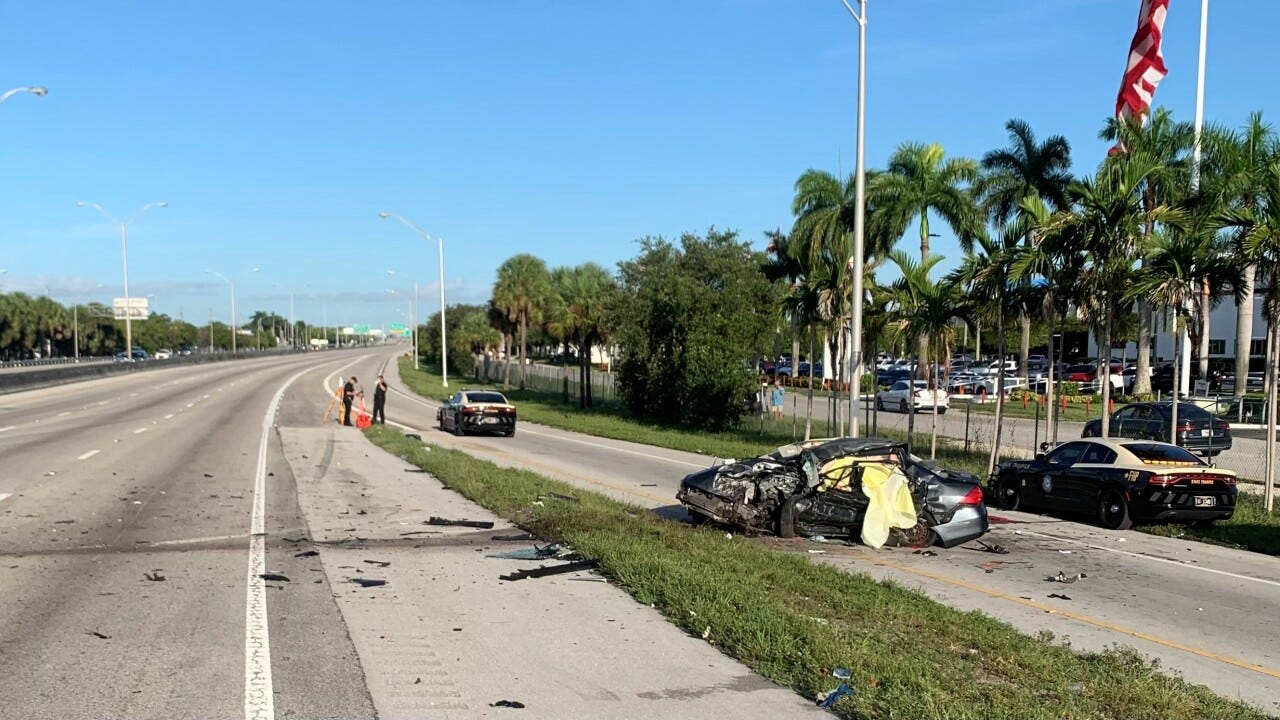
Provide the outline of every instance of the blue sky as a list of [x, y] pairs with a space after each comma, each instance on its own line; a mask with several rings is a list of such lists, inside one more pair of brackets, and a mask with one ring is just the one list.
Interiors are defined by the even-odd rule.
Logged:
[[[460, 0], [453, 2], [10, 3], [0, 7], [0, 88], [46, 84], [48, 97], [16, 96], [0, 107], [0, 277], [5, 289], [104, 300], [121, 291], [119, 230], [74, 201], [96, 201], [118, 216], [129, 216], [148, 201], [168, 200], [129, 230], [131, 294], [155, 294], [160, 311], [199, 323], [229, 315], [227, 286], [203, 271], [210, 268], [236, 280], [239, 314], [266, 307], [287, 314], [290, 291], [300, 319], [391, 324], [405, 304], [386, 292], [419, 280], [424, 315], [438, 309], [436, 248], [394, 221], [379, 221], [380, 209], [402, 214], [444, 241], [448, 302], [484, 301], [503, 258], [532, 251], [554, 266], [594, 261], [609, 267], [635, 254], [637, 238], [730, 227], [760, 247], [764, 230], [789, 227], [792, 184], [806, 168], [853, 170], [857, 27], [837, 0], [566, 0], [516, 3]], [[1061, 132], [1072, 142], [1078, 171], [1089, 173], [1107, 149], [1095, 134], [1113, 108], [1139, 0], [872, 0], [868, 47], [868, 163], [879, 166], [905, 140], [941, 142], [949, 153], [974, 157], [1005, 142], [1004, 121], [1024, 117], [1041, 136]], [[1280, 93], [1270, 76], [1280, 2], [1215, 2], [1211, 8], [1206, 116], [1236, 127], [1256, 108], [1269, 113]], [[1156, 100], [1189, 121], [1193, 115], [1199, 2], [1173, 0], [1164, 44], [1169, 71]], [[935, 246], [953, 262], [960, 252], [945, 236]]]

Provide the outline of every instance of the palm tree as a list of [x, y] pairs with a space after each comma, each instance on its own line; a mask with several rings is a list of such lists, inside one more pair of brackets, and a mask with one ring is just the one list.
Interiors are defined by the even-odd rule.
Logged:
[[617, 290], [617, 282], [602, 266], [590, 262], [573, 268], [570, 274], [565, 299], [568, 312], [572, 317], [571, 324], [572, 331], [580, 343], [579, 353], [580, 383], [580, 407], [589, 408], [594, 405], [591, 374], [593, 348], [609, 341], [610, 308]]
[[[520, 335], [520, 359], [519, 388], [524, 389], [526, 385], [528, 340], [528, 328], [530, 324], [538, 322], [543, 300], [549, 293], [549, 275], [544, 261], [529, 253], [522, 253], [511, 257], [499, 267], [493, 294], [494, 302], [518, 326]], [[509, 384], [510, 351], [507, 357], [507, 371], [504, 386]]]
[[[1190, 185], [1189, 157], [1194, 141], [1194, 128], [1190, 123], [1174, 121], [1168, 108], [1157, 108], [1146, 126], [1111, 118], [1099, 133], [1100, 139], [1115, 142], [1128, 153], [1143, 155], [1154, 160], [1156, 164], [1146, 178], [1135, 191], [1141, 194], [1142, 209], [1150, 215], [1160, 205], [1171, 207]], [[1148, 302], [1144, 299], [1138, 303], [1139, 320], [1134, 394], [1150, 393], [1150, 361], [1152, 330], [1152, 315]], [[1147, 220], [1142, 229], [1143, 238], [1153, 235], [1156, 229], [1153, 221]]]
[[1020, 248], [1031, 225], [1020, 221], [1003, 226], [995, 238], [984, 233], [977, 238], [974, 246], [950, 277], [950, 281], [967, 288], [969, 301], [974, 304], [985, 306], [995, 315], [999, 358], [995, 390], [996, 400], [994, 434], [988, 462], [988, 476], [994, 471], [1001, 445], [1005, 394], [1005, 365], [1006, 347], [1005, 322], [1012, 300], [1012, 283], [1017, 276], [1013, 269]]
[[568, 357], [571, 344], [576, 344], [575, 318], [569, 310], [568, 297], [571, 291], [570, 286], [572, 275], [572, 268], [561, 266], [551, 270], [549, 280], [551, 292], [547, 294], [541, 314], [544, 332], [559, 342], [562, 367], [562, 400], [566, 405], [569, 401], [569, 384]]
[[[868, 201], [875, 216], [870, 224], [897, 238], [903, 235], [913, 220], [918, 218], [922, 264], [928, 262], [930, 237], [930, 213], [940, 217], [957, 235], [964, 249], [980, 231], [981, 223], [977, 206], [968, 186], [978, 178], [977, 162], [967, 158], [946, 158], [942, 145], [905, 143], [899, 146], [890, 158], [886, 171], [868, 181]], [[927, 356], [927, 339], [919, 338], [919, 357]]]
[[[1071, 180], [1070, 167], [1071, 163], [1069, 143], [1062, 135], [1053, 135], [1040, 144], [1028, 123], [1013, 118], [1005, 124], [1010, 144], [1007, 148], [988, 151], [980, 162], [984, 173], [979, 179], [975, 188], [991, 221], [998, 226], [1008, 223], [1020, 210], [1020, 204], [1028, 197], [1038, 198], [1053, 211], [1066, 207], [1066, 190]], [[1018, 372], [1021, 377], [1028, 377], [1031, 327], [1030, 307], [1019, 306], [1020, 339]], [[1031, 231], [1026, 238], [1027, 245], [1035, 244], [1035, 234]]]
[[1055, 216], [1048, 229], [1068, 239], [1085, 253], [1085, 262], [1078, 279], [1082, 291], [1078, 297], [1081, 311], [1090, 317], [1099, 331], [1099, 353], [1102, 370], [1102, 436], [1109, 435], [1109, 414], [1104, 410], [1110, 407], [1111, 394], [1110, 369], [1110, 349], [1116, 317], [1128, 292], [1141, 242], [1147, 230], [1164, 221], [1175, 221], [1181, 216], [1162, 205], [1148, 209], [1140, 190], [1163, 166], [1159, 159], [1131, 149], [1126, 153], [1115, 155], [1104, 162], [1096, 176], [1073, 183], [1068, 192], [1073, 208]]
[[[918, 360], [929, 368], [927, 372], [930, 389], [937, 390], [937, 376], [931, 369], [938, 364], [948, 368], [955, 337], [955, 319], [967, 319], [966, 306], [958, 284], [951, 277], [935, 282], [930, 280], [929, 271], [942, 257], [933, 255], [927, 263], [917, 263], [904, 253], [896, 252], [889, 257], [898, 267], [902, 275], [890, 288], [889, 295], [898, 306], [898, 318], [894, 325], [899, 332], [909, 337], [928, 337], [936, 357], [923, 357]], [[930, 459], [936, 457], [938, 408], [935, 401], [932, 410], [931, 442]], [[913, 411], [910, 420], [915, 420]], [[946, 376], [942, 381], [945, 388]]]
[[[1191, 322], [1189, 308], [1200, 293], [1200, 286], [1207, 282], [1240, 287], [1239, 270], [1226, 260], [1215, 234], [1216, 229], [1201, 216], [1198, 222], [1190, 221], [1185, 228], [1171, 227], [1164, 232], [1157, 232], [1144, 249], [1144, 265], [1142, 274], [1130, 288], [1132, 297], [1145, 297], [1155, 308], [1162, 308], [1173, 316], [1175, 337], [1179, 337], [1177, 324]], [[1173, 402], [1170, 443], [1176, 443], [1177, 402]], [[1180, 376], [1178, 367], [1180, 352], [1173, 352], [1173, 373], [1175, 378]]]
[[1247, 224], [1237, 224], [1233, 250], [1242, 261], [1242, 291], [1237, 309], [1234, 396], [1239, 399], [1245, 394], [1253, 330], [1255, 284], [1258, 267], [1244, 250], [1244, 242], [1252, 226], [1253, 210], [1262, 204], [1263, 179], [1269, 167], [1280, 158], [1280, 140], [1271, 125], [1264, 123], [1260, 112], [1255, 112], [1238, 132], [1211, 127], [1205, 134], [1206, 164], [1215, 171], [1206, 174], [1205, 194], [1213, 196], [1225, 209]]
[[1232, 225], [1244, 229], [1243, 247], [1251, 262], [1266, 273], [1261, 286], [1265, 288], [1264, 311], [1268, 326], [1267, 376], [1265, 386], [1267, 402], [1267, 426], [1264, 504], [1268, 512], [1273, 511], [1276, 459], [1276, 421], [1280, 406], [1277, 400], [1277, 387], [1280, 382], [1280, 157], [1276, 157], [1258, 178], [1257, 199], [1261, 201], [1252, 207], [1234, 208], [1226, 218]]

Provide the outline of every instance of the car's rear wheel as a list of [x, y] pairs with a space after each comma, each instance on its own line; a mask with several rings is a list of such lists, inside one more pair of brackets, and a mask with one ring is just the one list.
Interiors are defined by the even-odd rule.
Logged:
[[1098, 518], [1100, 526], [1112, 530], [1121, 530], [1130, 528], [1132, 523], [1127, 500], [1119, 490], [1112, 488], [1103, 491], [1099, 500], [1098, 509]]
[[998, 494], [997, 500], [999, 507], [1005, 510], [1014, 511], [1018, 510], [1021, 504], [1020, 489], [1017, 482], [1014, 478], [1004, 477], [999, 480], [997, 488]]
[[461, 423], [459, 422], [457, 417], [455, 415], [453, 422], [453, 434], [457, 436], [462, 436], [465, 434]]
[[1081, 438], [1097, 437], [1098, 433], [1090, 426], [1086, 425], [1082, 432]]
[[885, 410], [882, 398], [877, 397], [875, 401], [875, 409], [879, 411]]
[[516, 431], [515, 427], [513, 426], [505, 433], [504, 433], [506, 437], [512, 437], [515, 435]]

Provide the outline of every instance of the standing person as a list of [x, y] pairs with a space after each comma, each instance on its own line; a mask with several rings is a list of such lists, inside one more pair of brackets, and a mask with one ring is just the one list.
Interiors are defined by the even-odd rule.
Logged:
[[343, 405], [344, 409], [343, 418], [343, 426], [353, 426], [351, 416], [352, 406], [356, 393], [356, 377], [352, 376], [343, 387]]
[[785, 392], [779, 381], [775, 379], [774, 386], [771, 391], [771, 414], [774, 419], [781, 419], [783, 415]]
[[374, 398], [372, 423], [377, 423], [386, 424], [385, 415], [385, 403], [388, 386], [383, 376], [379, 375], [377, 381]]

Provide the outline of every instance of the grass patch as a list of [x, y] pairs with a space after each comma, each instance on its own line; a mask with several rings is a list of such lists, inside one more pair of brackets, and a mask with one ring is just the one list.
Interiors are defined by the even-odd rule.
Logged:
[[[604, 406], [587, 410], [561, 402], [559, 396], [537, 391], [512, 389], [503, 392], [517, 405], [521, 420], [582, 433], [725, 458], [753, 457], [803, 437], [803, 421], [798, 422], [799, 436], [793, 435], [793, 424], [790, 419], [779, 421], [765, 419], [763, 433], [755, 420], [736, 430], [719, 433], [704, 433], [645, 424], [629, 417], [618, 406]], [[1234, 518], [1206, 529], [1180, 524], [1139, 525], [1137, 529], [1153, 534], [1207, 541], [1236, 548], [1280, 556], [1280, 516], [1267, 514], [1256, 496], [1241, 492]], [[937, 459], [941, 466], [986, 477], [987, 452], [966, 451], [957, 444], [939, 439]], [[399, 368], [402, 381], [419, 395], [445, 401], [456, 389], [441, 388], [441, 376], [424, 370], [413, 370], [411, 359], [401, 358]], [[912, 446], [918, 451], [929, 447], [929, 415], [917, 416], [917, 427], [922, 430], [914, 435]], [[882, 430], [879, 435], [896, 440], [906, 439], [906, 433]], [[458, 387], [500, 387], [500, 384], [467, 381]], [[814, 437], [826, 437], [826, 424], [815, 420]]]
[[1168, 537], [1192, 539], [1238, 549], [1243, 549], [1280, 557], [1280, 516], [1266, 511], [1261, 497], [1252, 493], [1240, 492], [1237, 497], [1237, 504], [1233, 517], [1228, 521], [1219, 521], [1208, 527], [1201, 527], [1195, 524], [1172, 523], [1139, 527], [1142, 531]]
[[[752, 418], [736, 429], [718, 433], [685, 430], [641, 422], [629, 416], [621, 406], [601, 403], [593, 409], [580, 409], [576, 403], [563, 404], [559, 395], [532, 390], [512, 389], [501, 391], [517, 406], [520, 420], [591, 435], [725, 458], [754, 457], [804, 437], [804, 420], [777, 420]], [[400, 358], [399, 363], [400, 378], [409, 388], [420, 395], [440, 401], [448, 399], [458, 387], [501, 389], [501, 384], [475, 380], [453, 381], [456, 387], [443, 389], [440, 375], [424, 369], [414, 370], [411, 358]], [[966, 453], [940, 437], [938, 459], [945, 466], [985, 476], [986, 453]], [[930, 441], [928, 416], [920, 414], [911, 446], [927, 451]], [[833, 436], [837, 430], [818, 417], [814, 419], [812, 437]], [[880, 431], [880, 436], [896, 440], [906, 440], [906, 432]], [[815, 397], [815, 415], [825, 414], [825, 405]]]
[[[454, 450], [425, 445], [383, 425], [364, 431], [375, 444], [425, 470], [453, 490], [542, 537], [568, 543], [584, 555], [599, 560], [603, 572], [642, 603], [653, 605], [684, 631], [700, 636], [709, 629], [708, 641], [763, 675], [808, 697], [833, 688], [832, 667], [850, 667], [856, 694], [837, 703], [836, 713], [843, 718], [1165, 718], [1169, 720], [1266, 717], [1252, 709], [1160, 672], [1130, 649], [1080, 655], [1045, 638], [1032, 638], [978, 612], [962, 613], [894, 584], [848, 573], [710, 529], [695, 529], [595, 493], [526, 471], [505, 469]], [[580, 497], [580, 503], [549, 502], [534, 507], [536, 497], [551, 491]]]

